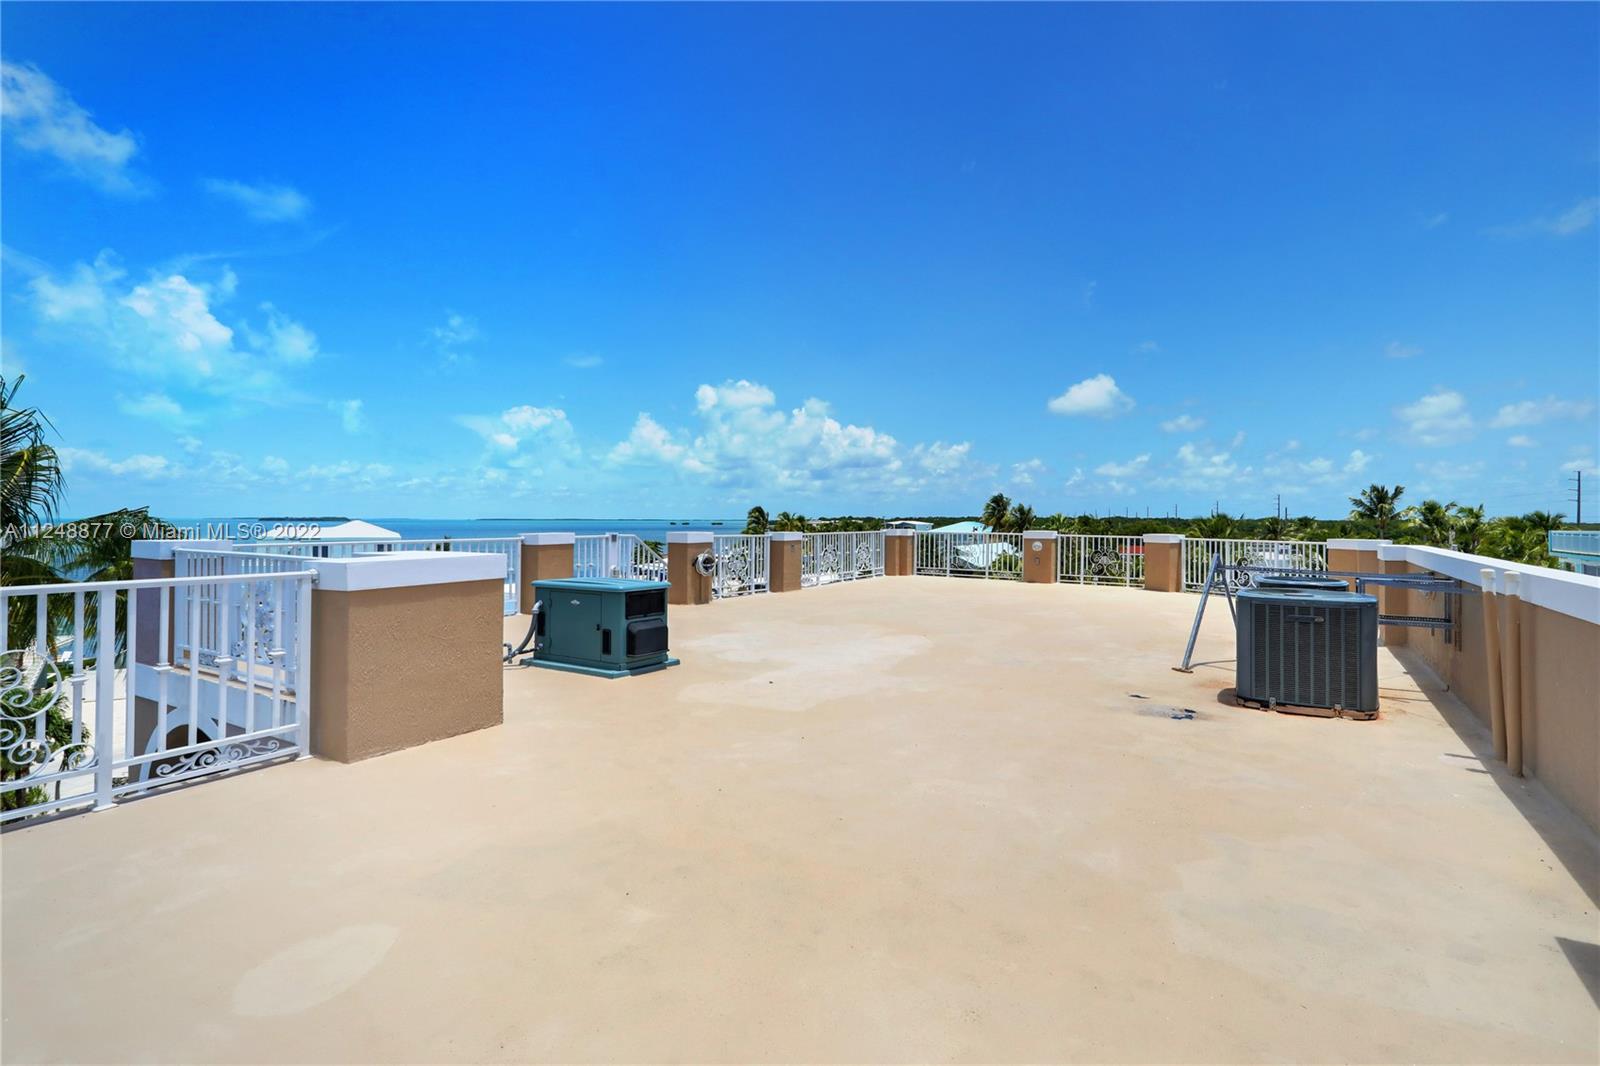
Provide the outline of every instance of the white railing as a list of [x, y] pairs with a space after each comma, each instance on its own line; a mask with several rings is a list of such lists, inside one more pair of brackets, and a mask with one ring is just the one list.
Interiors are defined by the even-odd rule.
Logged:
[[310, 594], [315, 571], [302, 569], [244, 573], [0, 588], [0, 611], [7, 623], [0, 635], [0, 749], [5, 767], [0, 779], [0, 821], [91, 805], [100, 810], [129, 793], [309, 751]]
[[574, 536], [574, 577], [585, 578], [613, 577], [637, 580], [667, 581], [666, 559], [648, 543], [635, 534], [607, 534]]
[[469, 538], [442, 537], [430, 539], [351, 540], [325, 541], [268, 540], [237, 544], [234, 551], [283, 555], [305, 558], [350, 558], [360, 555], [396, 551], [447, 551], [502, 554], [506, 560], [505, 599], [504, 610], [507, 615], [515, 614], [520, 608], [521, 583], [520, 579], [521, 537]]
[[850, 532], [805, 533], [803, 541], [801, 584], [803, 588], [884, 575], [885, 538], [882, 531]]
[[916, 536], [914, 573], [921, 575], [976, 577], [1017, 580], [1021, 579], [1022, 535], [1012, 533], [919, 531]]
[[1141, 536], [1062, 534], [1057, 538], [1057, 556], [1058, 580], [1067, 583], [1142, 586], [1144, 582], [1144, 545]]
[[1286, 570], [1317, 571], [1327, 570], [1325, 543], [1318, 542], [1262, 540], [1185, 538], [1182, 551], [1185, 588], [1190, 591], [1200, 591], [1204, 586], [1213, 556], [1220, 553], [1224, 570], [1234, 587], [1251, 584], [1251, 575], [1239, 567], [1274, 567]]
[[714, 597], [725, 598], [767, 592], [769, 588], [770, 547], [768, 535], [716, 534], [713, 539], [713, 554], [715, 561], [712, 590]]

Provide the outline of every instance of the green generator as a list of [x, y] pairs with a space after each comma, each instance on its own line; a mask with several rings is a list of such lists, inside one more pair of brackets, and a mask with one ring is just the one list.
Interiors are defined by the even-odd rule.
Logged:
[[537, 605], [534, 623], [535, 649], [532, 665], [613, 678], [650, 672], [679, 664], [668, 651], [667, 582], [610, 578], [564, 578], [533, 581], [532, 586]]

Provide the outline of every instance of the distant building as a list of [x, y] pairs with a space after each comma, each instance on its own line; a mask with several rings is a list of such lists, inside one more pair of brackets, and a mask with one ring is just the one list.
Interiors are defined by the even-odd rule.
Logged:
[[904, 519], [898, 519], [886, 522], [884, 528], [889, 529], [906, 529], [924, 531], [932, 529], [932, 522]]

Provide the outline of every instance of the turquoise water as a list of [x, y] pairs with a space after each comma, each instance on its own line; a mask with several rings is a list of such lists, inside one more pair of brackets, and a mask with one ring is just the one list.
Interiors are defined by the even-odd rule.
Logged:
[[[669, 531], [704, 531], [738, 533], [744, 528], [744, 517], [653, 519], [482, 519], [478, 520], [395, 518], [351, 514], [338, 519], [331, 519], [321, 524], [332, 525], [347, 519], [361, 519], [397, 532], [405, 539], [508, 537], [531, 532], [571, 532], [579, 534], [632, 533], [646, 540], [664, 541]], [[240, 523], [260, 523], [263, 519], [249, 518], [173, 519], [174, 524], [184, 527], [226, 524], [229, 529], [237, 531]], [[279, 520], [315, 523], [316, 517], [297, 518], [275, 514], [266, 524]]]

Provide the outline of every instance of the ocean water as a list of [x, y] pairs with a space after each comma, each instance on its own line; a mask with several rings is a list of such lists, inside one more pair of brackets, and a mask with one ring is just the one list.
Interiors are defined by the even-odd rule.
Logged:
[[[532, 532], [572, 532], [577, 534], [632, 533], [646, 540], [663, 542], [670, 531], [702, 531], [738, 533], [744, 529], [744, 517], [652, 519], [451, 519], [392, 518], [351, 514], [343, 518], [329, 520], [321, 523], [329, 526], [348, 519], [360, 519], [399, 533], [403, 539], [509, 537]], [[318, 518], [275, 515], [269, 519], [247, 518], [172, 519], [180, 527], [225, 526], [236, 535], [242, 525], [271, 525], [278, 521], [315, 524]]]

